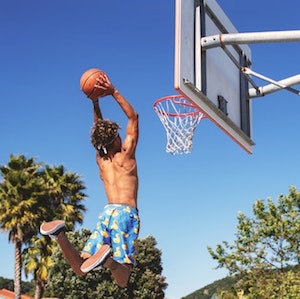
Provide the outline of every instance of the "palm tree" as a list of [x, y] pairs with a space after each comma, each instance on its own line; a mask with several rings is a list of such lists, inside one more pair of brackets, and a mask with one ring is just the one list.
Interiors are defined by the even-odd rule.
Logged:
[[46, 238], [42, 237], [34, 236], [31, 239], [29, 244], [27, 248], [25, 248], [22, 255], [24, 263], [24, 268], [26, 276], [32, 273], [35, 284], [35, 289], [34, 298], [38, 299], [42, 298], [43, 293], [45, 289], [49, 271], [53, 264], [51, 256], [57, 246], [56, 243], [50, 241]]
[[[47, 210], [42, 221], [47, 221], [55, 219], [61, 219], [65, 220], [68, 229], [73, 229], [76, 223], [82, 223], [83, 219], [83, 213], [86, 209], [84, 205], [81, 202], [87, 198], [83, 191], [85, 187], [78, 174], [67, 171], [66, 172], [64, 166], [51, 167], [46, 165], [43, 171], [44, 183], [45, 188], [47, 191], [40, 200]], [[40, 237], [34, 236], [30, 241], [28, 248], [24, 251], [24, 266], [26, 275], [33, 274], [36, 283], [35, 292], [35, 299], [39, 299], [42, 297], [47, 281], [49, 270], [52, 265], [51, 255], [56, 247], [48, 237]]]
[[21, 298], [21, 281], [22, 263], [21, 256], [23, 243], [27, 243], [37, 230], [36, 224], [40, 216], [46, 211], [38, 203], [43, 190], [43, 177], [40, 176], [40, 169], [43, 164], [36, 163], [34, 158], [26, 159], [25, 155], [15, 156], [11, 155], [7, 166], [3, 165], [0, 168], [2, 179], [0, 183], [0, 229], [4, 232], [8, 232], [8, 240], [15, 244], [15, 258], [14, 285], [15, 299]]
[[44, 220], [45, 221], [56, 219], [64, 219], [68, 229], [73, 229], [76, 223], [82, 224], [83, 220], [83, 213], [87, 210], [81, 201], [86, 200], [86, 196], [83, 192], [86, 188], [79, 175], [65, 170], [64, 165], [50, 167], [47, 164], [44, 170], [44, 175], [47, 191], [44, 200], [47, 204], [47, 214]]

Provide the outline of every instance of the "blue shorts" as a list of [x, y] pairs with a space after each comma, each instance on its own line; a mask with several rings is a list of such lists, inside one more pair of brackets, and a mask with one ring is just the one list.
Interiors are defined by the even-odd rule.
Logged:
[[113, 259], [122, 264], [135, 264], [136, 243], [138, 237], [140, 225], [140, 221], [137, 209], [128, 205], [118, 204], [109, 204], [104, 207], [104, 211], [99, 215], [97, 224], [95, 229], [87, 241], [82, 251], [82, 252], [94, 255], [103, 244], [107, 244], [110, 245], [113, 251]]

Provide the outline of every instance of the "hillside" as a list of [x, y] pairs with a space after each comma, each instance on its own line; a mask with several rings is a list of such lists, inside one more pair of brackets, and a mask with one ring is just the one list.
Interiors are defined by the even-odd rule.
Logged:
[[233, 284], [237, 283], [238, 278], [232, 277], [227, 277], [220, 280], [218, 280], [192, 293], [187, 296], [180, 298], [183, 299], [211, 299], [211, 298], [215, 292], [216, 294], [217, 289], [220, 289], [227, 290], [231, 288]]
[[[190, 294], [186, 296], [181, 298], [182, 299], [211, 299], [213, 295], [217, 292], [218, 289], [224, 290], [228, 290], [231, 289], [234, 284], [238, 281], [238, 277], [236, 276], [234, 277], [226, 277], [220, 280], [218, 280], [198, 290], [197, 290]], [[284, 269], [288, 271], [290, 270], [294, 271], [296, 273], [300, 273], [300, 269], [299, 265], [294, 265], [296, 266], [289, 267]], [[271, 270], [272, 272], [275, 271], [282, 271], [282, 269], [280, 270]], [[299, 285], [296, 286], [299, 288]]]

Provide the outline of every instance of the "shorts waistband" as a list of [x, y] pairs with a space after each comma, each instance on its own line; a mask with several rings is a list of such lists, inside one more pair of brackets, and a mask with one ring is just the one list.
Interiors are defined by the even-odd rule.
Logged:
[[107, 208], [116, 208], [116, 209], [124, 207], [128, 208], [133, 212], [138, 212], [138, 209], [132, 206], [125, 204], [106, 204], [104, 208], [106, 209]]

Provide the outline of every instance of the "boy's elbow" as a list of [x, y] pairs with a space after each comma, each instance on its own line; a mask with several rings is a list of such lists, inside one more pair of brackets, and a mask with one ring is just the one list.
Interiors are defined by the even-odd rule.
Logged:
[[139, 118], [139, 114], [136, 112], [138, 111], [134, 111], [131, 117], [131, 119], [136, 120], [140, 119]]

